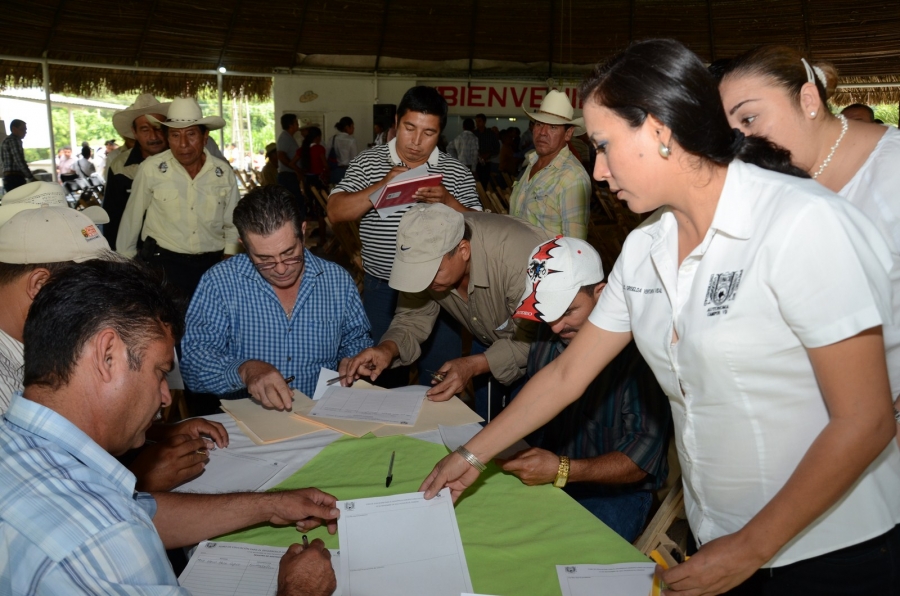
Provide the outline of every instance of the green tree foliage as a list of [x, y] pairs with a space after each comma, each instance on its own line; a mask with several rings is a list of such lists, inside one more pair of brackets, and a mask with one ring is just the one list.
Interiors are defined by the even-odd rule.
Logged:
[[875, 113], [875, 118], [881, 120], [887, 124], [898, 125], [898, 104], [883, 104], [879, 105], [873, 106]]

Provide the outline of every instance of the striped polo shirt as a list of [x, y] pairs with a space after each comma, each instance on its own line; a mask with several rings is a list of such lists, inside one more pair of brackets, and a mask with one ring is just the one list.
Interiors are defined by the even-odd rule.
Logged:
[[[382, 219], [373, 208], [363, 216], [360, 225], [363, 266], [366, 273], [384, 280], [389, 279], [396, 249], [396, 236], [400, 219], [413, 204]], [[396, 138], [387, 144], [374, 147], [358, 155], [350, 164], [343, 179], [331, 192], [359, 192], [381, 181], [393, 167], [404, 164], [396, 151]], [[475, 181], [469, 169], [457, 160], [435, 148], [426, 162], [429, 174], [438, 173], [443, 175], [443, 185], [453, 197], [466, 207], [481, 211], [482, 207], [476, 191]]]

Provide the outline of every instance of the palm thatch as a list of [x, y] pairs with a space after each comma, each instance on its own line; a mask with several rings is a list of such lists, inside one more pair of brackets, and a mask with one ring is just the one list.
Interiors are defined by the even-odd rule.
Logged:
[[[690, 0], [609, 0], [604, 2], [583, 0], [468, 0], [424, 2], [420, 0], [220, 0], [216, 2], [193, 0], [33, 0], [4, 3], [0, 24], [0, 55], [61, 60], [107, 65], [212, 70], [223, 64], [231, 71], [269, 74], [319, 68], [387, 73], [439, 74], [444, 77], [510, 77], [578, 79], [587, 65], [603, 60], [634, 40], [652, 37], [676, 37], [707, 61], [733, 56], [762, 43], [781, 43], [799, 48], [814, 60], [831, 60], [846, 79], [861, 83], [896, 82], [900, 72], [900, 0]], [[144, 90], [171, 96], [215, 86], [215, 75], [168, 74], [51, 65], [52, 89], [86, 95], [101, 88], [117, 92]], [[0, 59], [0, 82], [7, 85], [41, 83], [41, 64]], [[226, 89], [255, 96], [269, 95], [271, 79], [225, 76]], [[844, 90], [835, 101], [900, 100], [898, 88]]]

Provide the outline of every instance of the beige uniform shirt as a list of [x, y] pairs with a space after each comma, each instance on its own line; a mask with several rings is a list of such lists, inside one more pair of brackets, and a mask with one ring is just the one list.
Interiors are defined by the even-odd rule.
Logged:
[[464, 218], [472, 230], [470, 272], [467, 301], [462, 298], [456, 289], [439, 293], [428, 290], [416, 294], [400, 293], [397, 310], [390, 326], [381, 339], [394, 341], [400, 349], [400, 364], [408, 364], [419, 358], [421, 345], [430, 335], [442, 307], [471, 332], [476, 340], [489, 347], [485, 352], [493, 377], [507, 385], [524, 375], [530, 346], [536, 329], [535, 324], [511, 318], [526, 288], [526, 272], [530, 253], [538, 245], [551, 238], [548, 232], [510, 216], [487, 213], [465, 213]]
[[170, 251], [187, 254], [197, 254], [224, 250], [225, 254], [236, 254], [238, 250], [238, 233], [232, 222], [233, 210], [240, 197], [234, 172], [229, 164], [212, 156], [205, 148], [206, 162], [193, 180], [169, 150], [144, 160], [135, 176], [131, 194], [121, 222], [116, 242], [117, 251], [127, 257], [135, 257], [138, 238], [154, 237], [160, 247]]

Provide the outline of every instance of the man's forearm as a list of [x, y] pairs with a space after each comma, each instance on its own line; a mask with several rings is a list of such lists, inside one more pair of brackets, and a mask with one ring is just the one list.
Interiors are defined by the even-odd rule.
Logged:
[[591, 458], [570, 460], [569, 482], [588, 482], [604, 484], [630, 484], [642, 481], [648, 474], [638, 466], [626, 454], [615, 451]]
[[153, 493], [158, 506], [153, 522], [166, 548], [170, 549], [195, 544], [206, 539], [266, 521], [273, 515], [272, 493], [239, 493], [220, 495], [209, 495], [170, 493]]

